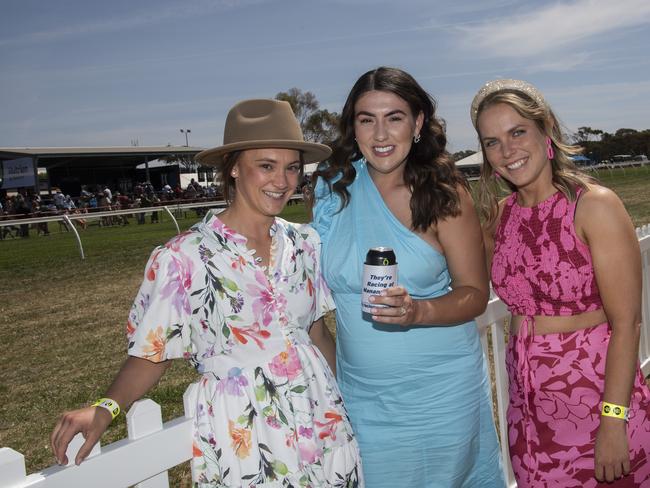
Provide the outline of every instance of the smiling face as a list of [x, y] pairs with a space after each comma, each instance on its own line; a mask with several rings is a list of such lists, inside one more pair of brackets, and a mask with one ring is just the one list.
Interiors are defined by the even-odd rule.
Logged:
[[355, 104], [354, 113], [354, 123], [355, 137], [360, 150], [368, 162], [370, 173], [375, 172], [386, 174], [390, 173], [397, 169], [402, 169], [413, 143], [413, 138], [420, 132], [424, 118], [422, 113], [414, 115], [406, 101], [392, 92], [372, 90], [361, 95]]
[[232, 169], [231, 174], [235, 180], [235, 186], [236, 190], [233, 205], [241, 210], [267, 217], [273, 217], [279, 214], [295, 191], [301, 175], [302, 164], [298, 150], [287, 149], [270, 149], [253, 149], [242, 151]]
[[539, 184], [552, 184], [552, 167], [546, 153], [546, 135], [539, 128], [535, 122], [520, 115], [516, 110], [506, 103], [497, 103], [487, 107], [480, 112], [477, 125], [485, 156], [494, 171], [520, 189]]

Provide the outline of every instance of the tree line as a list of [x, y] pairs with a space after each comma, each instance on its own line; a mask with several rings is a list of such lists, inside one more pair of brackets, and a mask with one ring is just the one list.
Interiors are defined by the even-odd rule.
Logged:
[[[606, 160], [612, 160], [613, 156], [625, 154], [633, 157], [640, 155], [650, 155], [650, 130], [637, 130], [629, 128], [620, 128], [612, 134], [601, 130], [583, 126], [574, 133], [566, 134], [566, 140], [582, 147], [584, 151], [584, 155], [596, 163]], [[339, 135], [338, 128], [341, 114], [322, 109], [314, 93], [294, 87], [286, 91], [277, 93], [274, 99], [286, 101], [290, 104], [301, 126], [305, 140], [325, 144], [331, 146]], [[197, 165], [191, 156], [183, 155], [173, 155], [161, 158], [171, 162], [179, 162], [182, 166], [194, 169]], [[475, 150], [463, 150], [451, 154], [453, 160], [457, 161], [474, 154]]]
[[577, 131], [571, 135], [570, 140], [576, 144], [584, 148], [584, 155], [595, 162], [600, 162], [604, 160], [612, 160], [613, 156], [618, 155], [628, 155], [633, 156], [646, 155], [650, 155], [650, 129], [638, 130], [627, 128], [623, 128], [616, 130], [613, 134], [598, 129], [594, 129], [590, 127], [579, 127]]
[[[637, 130], [629, 128], [622, 128], [612, 133], [584, 126], [579, 128], [575, 133], [567, 134], [567, 140], [583, 148], [585, 156], [595, 162], [610, 160], [616, 155], [628, 154], [632, 156], [643, 155], [650, 155], [650, 130]], [[322, 109], [315, 95], [309, 91], [304, 91], [294, 87], [285, 92], [278, 93], [274, 98], [289, 102], [300, 123], [306, 140], [331, 145], [338, 136], [338, 125], [340, 118], [340, 114]], [[459, 160], [476, 153], [472, 150], [462, 150], [452, 154], [453, 160]]]

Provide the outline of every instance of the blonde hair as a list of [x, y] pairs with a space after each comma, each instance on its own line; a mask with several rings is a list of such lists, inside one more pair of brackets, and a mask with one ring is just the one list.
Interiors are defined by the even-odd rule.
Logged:
[[[476, 121], [486, 108], [498, 104], [505, 104], [511, 107], [521, 116], [534, 122], [540, 132], [551, 139], [554, 154], [554, 158], [550, 160], [551, 164], [553, 185], [571, 201], [575, 201], [577, 188], [588, 189], [588, 184], [594, 182], [594, 178], [580, 171], [569, 157], [581, 153], [583, 148], [567, 144], [564, 139], [559, 121], [548, 105], [535, 99], [527, 94], [513, 89], [503, 89], [489, 94], [483, 99], [478, 107]], [[493, 169], [487, 160], [477, 123], [476, 128], [483, 153], [483, 163], [480, 174], [477, 203], [486, 226], [490, 227], [494, 224], [498, 214], [499, 195], [503, 193], [504, 187], [498, 180], [502, 180], [511, 192], [516, 191], [516, 186], [504, 179], [497, 179]]]

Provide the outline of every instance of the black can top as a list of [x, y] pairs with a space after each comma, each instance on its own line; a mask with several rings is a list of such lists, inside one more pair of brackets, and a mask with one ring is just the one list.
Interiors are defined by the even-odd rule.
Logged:
[[396, 259], [395, 253], [391, 248], [385, 247], [377, 247], [369, 249], [369, 250], [366, 256], [365, 264], [369, 265], [378, 266], [391, 266], [397, 264]]

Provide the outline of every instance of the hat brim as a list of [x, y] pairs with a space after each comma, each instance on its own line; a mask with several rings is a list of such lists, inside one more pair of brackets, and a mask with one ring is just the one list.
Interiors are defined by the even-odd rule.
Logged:
[[303, 142], [292, 140], [257, 140], [255, 141], [245, 141], [228, 144], [200, 152], [194, 158], [203, 165], [218, 166], [223, 162], [223, 158], [226, 154], [241, 150], [269, 148], [292, 149], [300, 151], [303, 156], [303, 160], [305, 164], [319, 162], [323, 161], [329, 157], [332, 151], [328, 146], [317, 143]]

